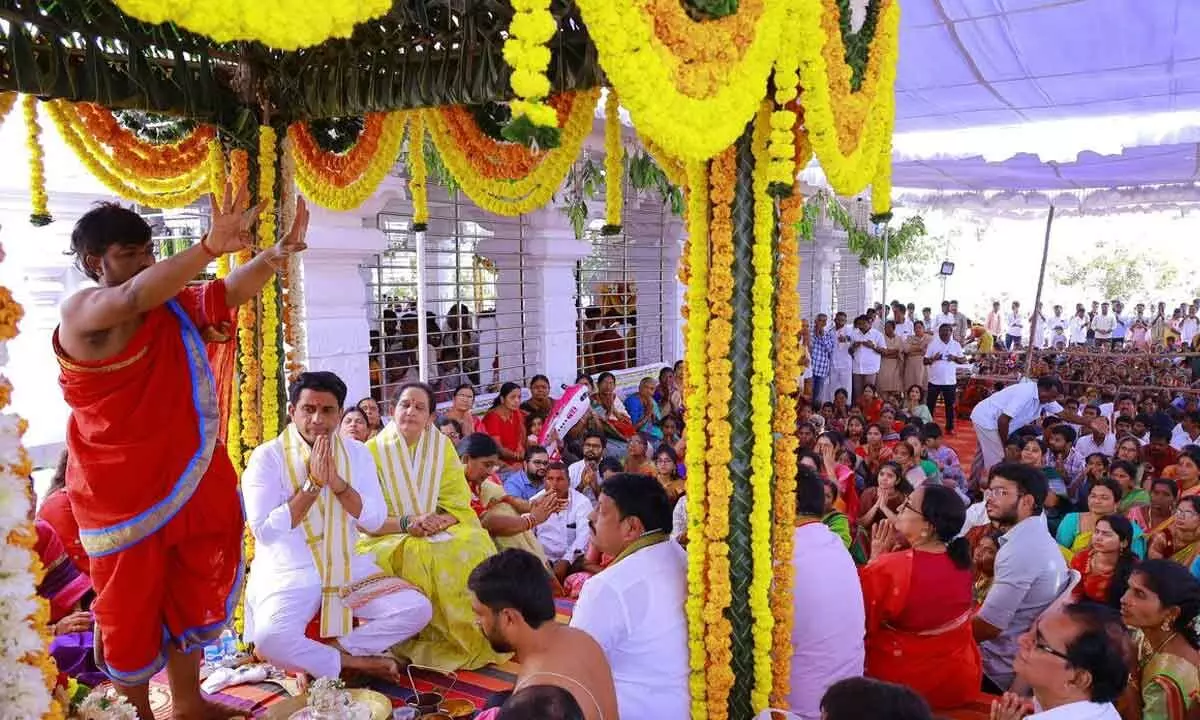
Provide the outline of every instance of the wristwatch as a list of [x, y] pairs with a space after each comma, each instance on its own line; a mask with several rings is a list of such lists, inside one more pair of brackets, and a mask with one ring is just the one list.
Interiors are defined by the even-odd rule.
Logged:
[[315, 495], [319, 493], [322, 487], [316, 483], [310, 476], [301, 488], [304, 492]]

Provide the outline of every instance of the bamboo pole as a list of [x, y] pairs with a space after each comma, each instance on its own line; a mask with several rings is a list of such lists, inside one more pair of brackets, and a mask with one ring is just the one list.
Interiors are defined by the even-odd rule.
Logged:
[[1030, 338], [1025, 367], [1026, 377], [1031, 373], [1036, 343], [1035, 339], [1037, 336], [1039, 311], [1043, 289], [1050, 242], [1052, 225], [1055, 214], [1055, 208], [1052, 204], [1049, 209], [1046, 225], [1043, 250], [1035, 299], [1033, 316], [1031, 322]]

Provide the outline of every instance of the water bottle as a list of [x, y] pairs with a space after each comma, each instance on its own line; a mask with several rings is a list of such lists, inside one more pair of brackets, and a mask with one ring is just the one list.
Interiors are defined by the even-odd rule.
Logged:
[[219, 639], [219, 649], [221, 660], [227, 662], [235, 659], [238, 654], [237, 639], [233, 632], [227, 627], [222, 633]]
[[203, 647], [203, 659], [205, 667], [214, 667], [220, 663], [222, 659], [222, 646], [219, 640]]

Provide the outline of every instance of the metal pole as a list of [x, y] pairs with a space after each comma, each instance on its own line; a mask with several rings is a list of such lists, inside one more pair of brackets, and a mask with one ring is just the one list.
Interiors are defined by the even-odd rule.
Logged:
[[417, 277], [416, 286], [416, 311], [418, 318], [418, 369], [421, 382], [428, 382], [431, 369], [428, 362], [428, 333], [426, 315], [426, 264], [425, 249], [426, 231], [415, 232], [415, 246]]
[[882, 281], [882, 303], [885, 307], [885, 314], [887, 310], [887, 276], [888, 266], [889, 240], [890, 234], [885, 226], [883, 231], [884, 235], [883, 260]]
[[1043, 251], [1034, 306], [1034, 311], [1031, 323], [1031, 331], [1025, 366], [1025, 374], [1027, 378], [1031, 374], [1036, 334], [1038, 329], [1038, 320], [1039, 314], [1036, 309], [1040, 306], [1050, 243], [1052, 225], [1055, 214], [1055, 207], [1051, 204], [1046, 223]]

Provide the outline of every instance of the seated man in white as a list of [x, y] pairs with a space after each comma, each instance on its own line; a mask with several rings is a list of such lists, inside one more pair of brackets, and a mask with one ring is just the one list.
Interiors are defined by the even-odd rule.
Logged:
[[579, 559], [586, 554], [591, 537], [589, 517], [594, 507], [585, 495], [571, 488], [566, 464], [555, 462], [549, 465], [545, 480], [545, 488], [532, 498], [536, 500], [552, 492], [559, 500], [555, 513], [551, 513], [544, 522], [533, 529], [557, 578], [561, 583]]
[[621, 720], [671, 720], [687, 718], [690, 712], [688, 643], [685, 604], [687, 596], [686, 556], [682, 548], [670, 538], [672, 518], [666, 491], [654, 477], [632, 474], [617, 474], [605, 480], [592, 518], [593, 542], [599, 551], [615, 558], [612, 564], [586, 582], [574, 610], [571, 626], [588, 632], [602, 648], [611, 666]]
[[[402, 682], [401, 665], [384, 652], [421, 631], [432, 617], [432, 606], [425, 596], [402, 580], [382, 574], [370, 556], [356, 552], [357, 530], [376, 531], [384, 522], [387, 511], [371, 454], [362, 443], [339, 437], [337, 431], [347, 386], [332, 372], [302, 373], [289, 387], [288, 411], [291, 422], [281, 435], [254, 450], [241, 481], [247, 520], [257, 543], [246, 590], [246, 636], [265, 660], [289, 671], [301, 670], [315, 677], [338, 677], [344, 670], [354, 670], [394, 682]], [[321, 643], [306, 637], [306, 627], [319, 612]]]

